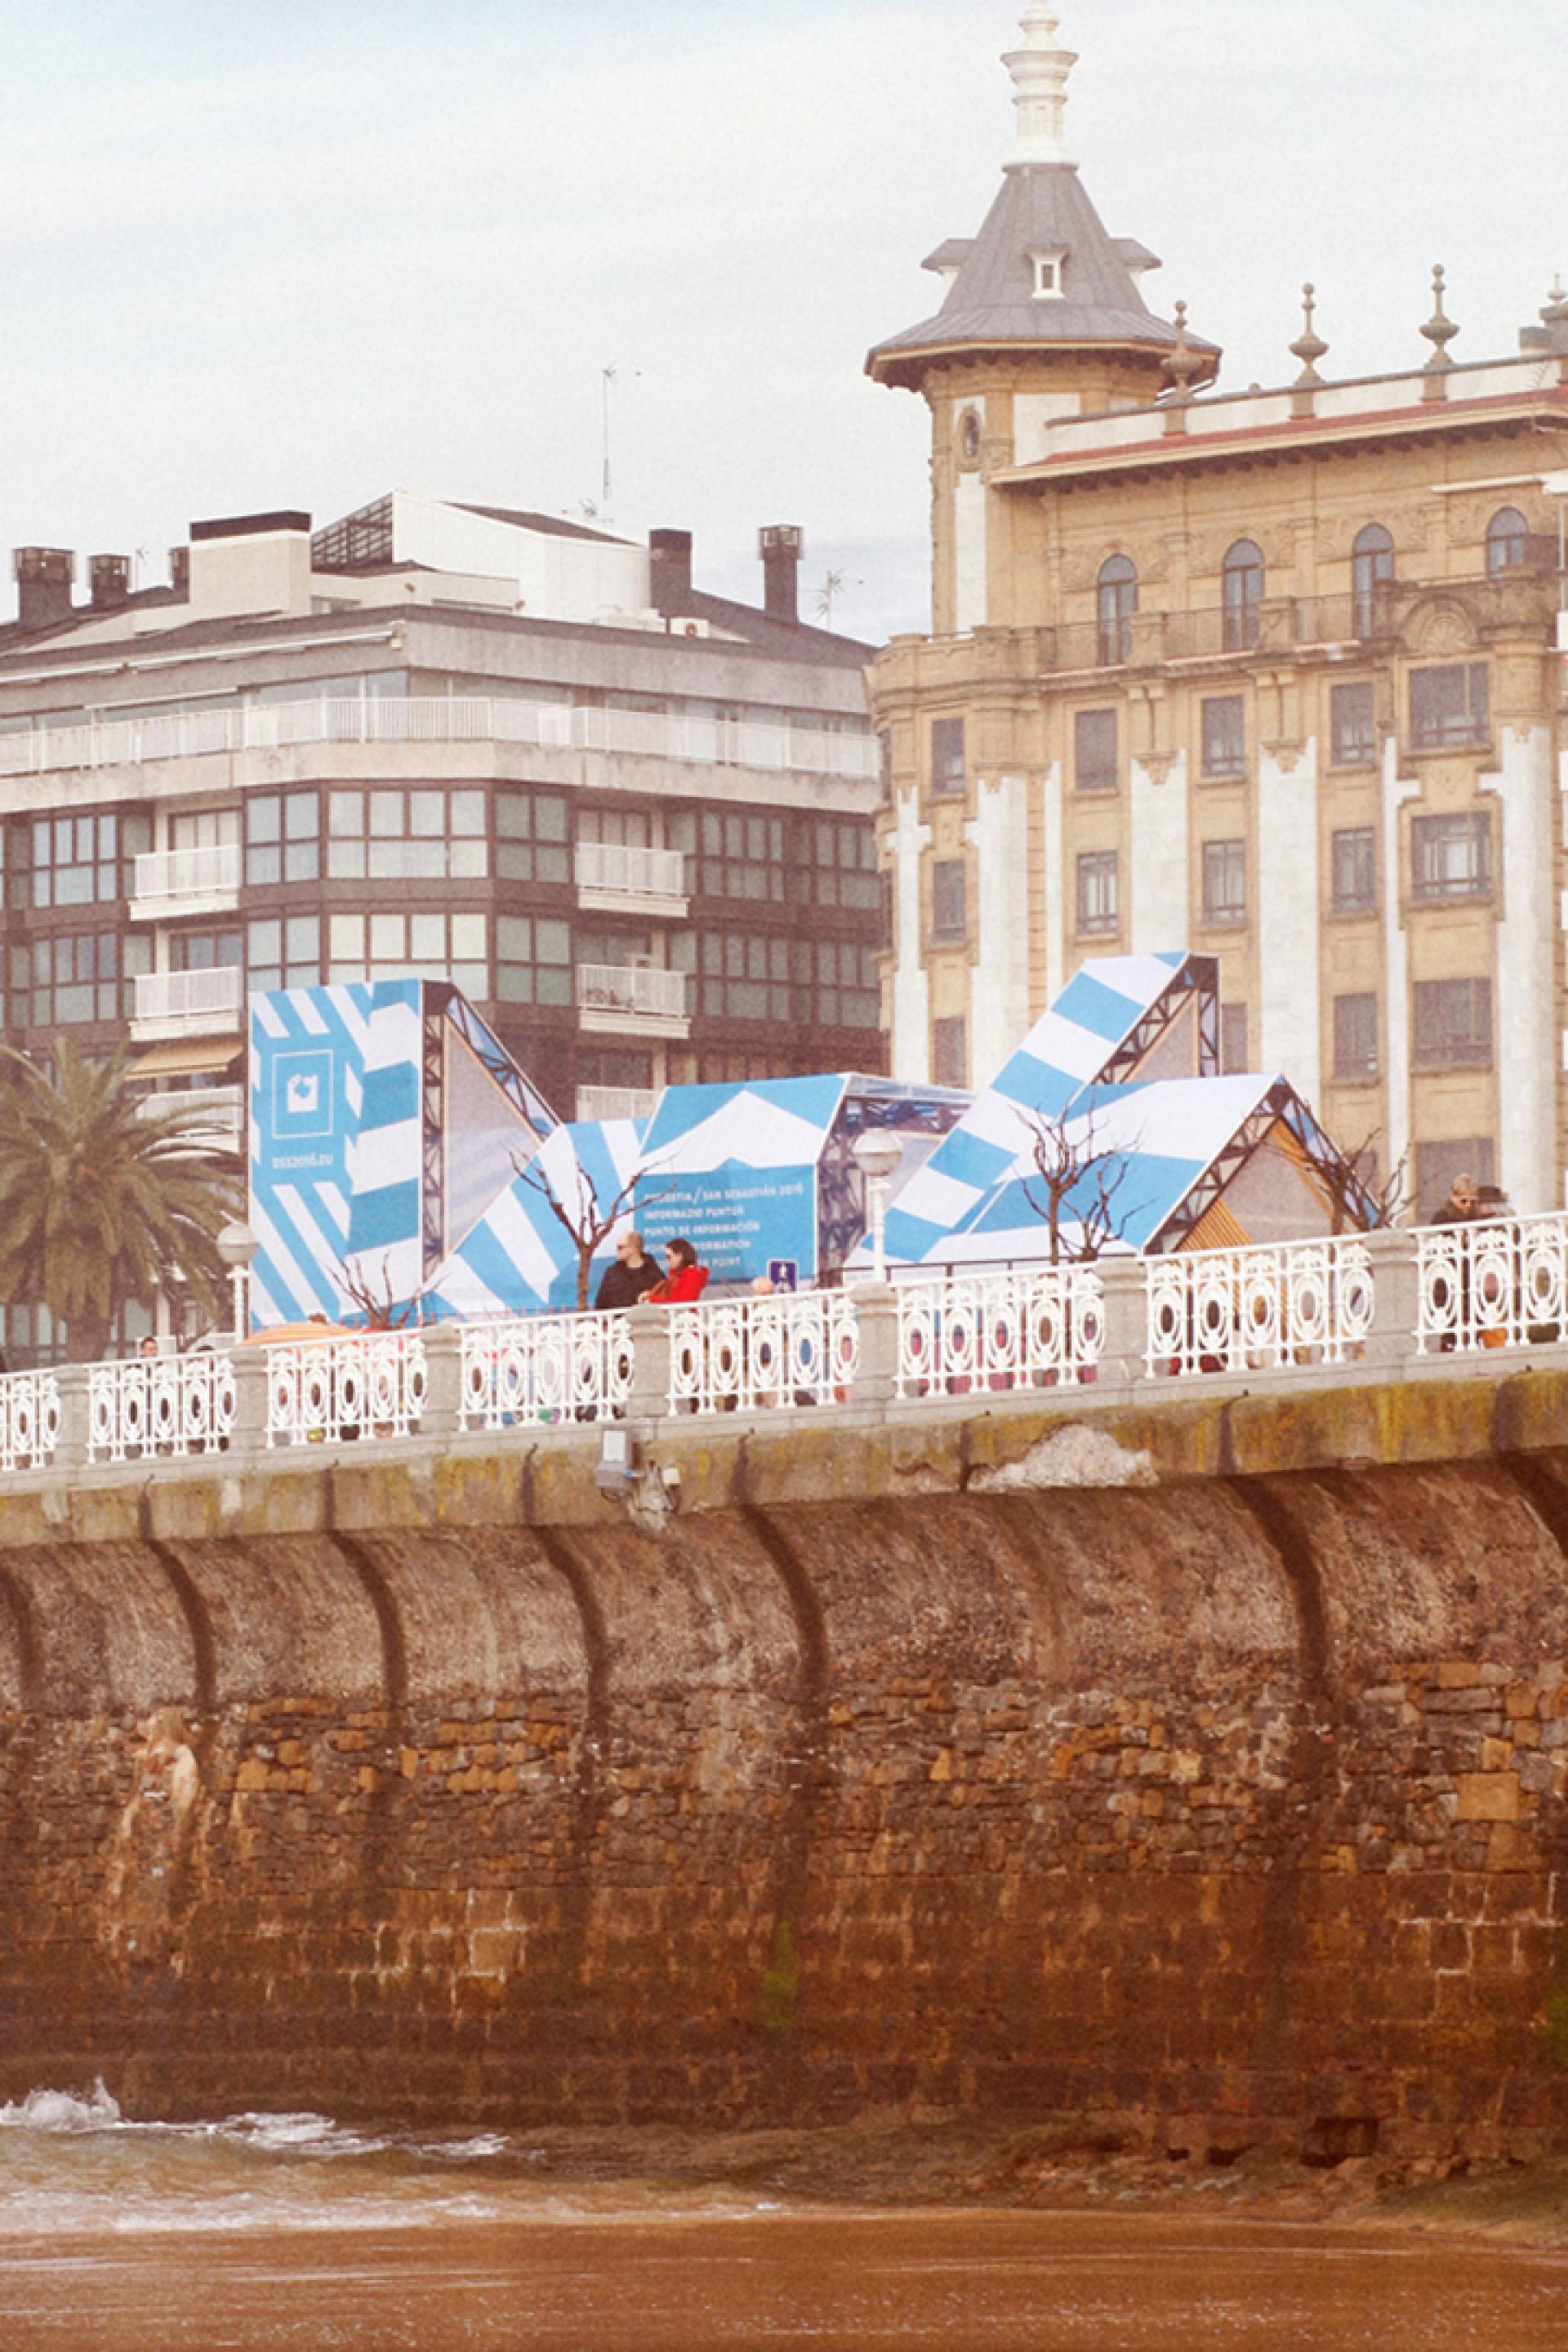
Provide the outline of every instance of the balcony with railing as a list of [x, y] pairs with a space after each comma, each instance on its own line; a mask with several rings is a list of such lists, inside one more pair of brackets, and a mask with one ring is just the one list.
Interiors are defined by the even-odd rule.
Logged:
[[775, 772], [794, 772], [875, 783], [879, 752], [868, 722], [842, 731], [801, 724], [736, 720], [706, 712], [675, 713], [543, 703], [499, 697], [429, 698], [385, 697], [324, 698], [113, 719], [0, 735], [0, 776], [121, 766], [214, 755], [275, 751], [320, 744], [491, 743]]
[[684, 1038], [689, 1033], [688, 981], [686, 973], [650, 967], [583, 964], [576, 967], [577, 1002], [584, 1029], [616, 1034], [632, 1030], [636, 1033]]
[[241, 877], [241, 854], [237, 842], [145, 854], [135, 857], [133, 888], [128, 912], [134, 922], [230, 912], [237, 907]]
[[580, 901], [585, 908], [683, 917], [688, 910], [686, 860], [682, 852], [616, 844], [584, 841], [576, 845], [574, 869]]
[[153, 1093], [143, 1097], [137, 1106], [138, 1117], [151, 1118], [177, 1115], [193, 1146], [207, 1149], [235, 1150], [239, 1146], [245, 1132], [246, 1108], [244, 1087], [236, 1085]]
[[190, 1034], [239, 1031], [244, 1003], [244, 974], [237, 966], [222, 966], [202, 970], [156, 972], [136, 976], [132, 1037], [138, 1044]]
[[659, 1089], [587, 1085], [580, 1085], [576, 1091], [576, 1118], [581, 1121], [595, 1120], [644, 1119], [652, 1118], [660, 1098]]

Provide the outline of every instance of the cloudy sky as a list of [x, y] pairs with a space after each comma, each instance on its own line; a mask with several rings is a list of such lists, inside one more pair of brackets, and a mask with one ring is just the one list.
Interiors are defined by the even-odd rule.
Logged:
[[[935, 307], [921, 256], [981, 223], [1011, 135], [1010, 87], [997, 58], [1013, 38], [1019, 0], [0, 0], [0, 542], [149, 552], [148, 581], [193, 517], [293, 505], [328, 520], [395, 486], [576, 514], [600, 499], [602, 372], [610, 365], [614, 520], [630, 533], [665, 523], [694, 530], [700, 584], [752, 594], [759, 523], [805, 524], [806, 598], [839, 574], [838, 624], [868, 637], [924, 623], [925, 411], [862, 377], [866, 347]], [[1167, 265], [1144, 290], [1163, 311], [1184, 295], [1195, 327], [1226, 345], [1228, 386], [1286, 375], [1303, 278], [1316, 279], [1331, 374], [1418, 362], [1434, 260], [1447, 265], [1461, 359], [1508, 351], [1568, 258], [1561, 0], [1061, 0], [1062, 37], [1080, 53], [1068, 118], [1071, 145], [1111, 234], [1139, 236]]]

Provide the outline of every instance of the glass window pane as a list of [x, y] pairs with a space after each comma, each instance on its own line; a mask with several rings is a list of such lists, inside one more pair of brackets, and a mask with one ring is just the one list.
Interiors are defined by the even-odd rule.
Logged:
[[317, 797], [313, 793], [290, 794], [285, 804], [285, 822], [287, 836], [291, 841], [315, 839], [319, 834], [319, 806]]
[[331, 950], [332, 958], [360, 961], [363, 961], [365, 940], [365, 918], [362, 915], [334, 915], [331, 919]]
[[486, 919], [482, 913], [463, 912], [453, 914], [450, 919], [452, 959], [483, 959], [486, 951]]
[[401, 836], [405, 831], [405, 795], [400, 790], [376, 789], [370, 793], [370, 831], [373, 836], [384, 839]]
[[532, 926], [531, 918], [513, 915], [500, 915], [497, 919], [497, 951], [499, 959], [510, 961], [531, 961], [532, 953]]
[[[436, 790], [417, 790], [408, 795], [409, 812], [408, 831], [414, 836], [424, 839], [441, 838], [445, 832], [445, 794]], [[376, 824], [373, 809], [373, 830], [383, 830]], [[384, 830], [395, 829], [389, 825]]]
[[329, 827], [332, 836], [347, 836], [363, 835], [364, 827], [363, 794], [359, 792], [333, 790], [329, 796]]
[[532, 806], [528, 795], [520, 793], [505, 793], [497, 798], [496, 819], [498, 836], [503, 839], [524, 840], [531, 838], [532, 831]]
[[483, 836], [485, 830], [485, 797], [482, 792], [468, 790], [454, 790], [450, 795], [450, 832], [457, 836]]
[[371, 960], [375, 962], [400, 961], [405, 956], [405, 927], [402, 914], [376, 913], [370, 918]]
[[[446, 959], [446, 920], [442, 915], [434, 913], [416, 913], [408, 918], [409, 956], [417, 962], [444, 962]], [[373, 919], [373, 937], [374, 924], [385, 919], [378, 917]]]
[[536, 925], [537, 960], [541, 964], [555, 963], [565, 964], [570, 961], [570, 928], [565, 922], [541, 919]]

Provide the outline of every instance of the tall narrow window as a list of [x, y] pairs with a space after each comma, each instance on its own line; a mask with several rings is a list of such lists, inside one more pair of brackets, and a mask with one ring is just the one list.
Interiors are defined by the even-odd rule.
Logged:
[[1333, 1001], [1334, 1034], [1334, 1076], [1341, 1080], [1363, 1080], [1376, 1076], [1378, 1067], [1378, 1020], [1376, 993], [1360, 992], [1337, 995]]
[[963, 718], [940, 718], [932, 720], [931, 740], [931, 792], [940, 795], [963, 795], [966, 787], [965, 729]]
[[1415, 1065], [1416, 1068], [1490, 1067], [1493, 1060], [1492, 989], [1489, 978], [1479, 977], [1419, 982], [1414, 987]]
[[1205, 922], [1211, 925], [1240, 925], [1247, 919], [1247, 887], [1246, 844], [1241, 838], [1205, 842], [1202, 853], [1203, 915]]
[[1125, 664], [1131, 656], [1131, 619], [1138, 608], [1138, 573], [1131, 559], [1120, 554], [1108, 559], [1100, 572], [1098, 584], [1098, 625], [1100, 663], [1103, 667]]
[[1225, 558], [1222, 575], [1225, 649], [1244, 650], [1257, 646], [1260, 632], [1260, 609], [1265, 589], [1265, 568], [1261, 550], [1248, 539], [1235, 542]]
[[1339, 915], [1371, 912], [1376, 904], [1375, 831], [1372, 826], [1337, 829], [1331, 836], [1332, 911]]
[[968, 1085], [968, 1062], [966, 1021], [963, 1015], [936, 1019], [933, 1024], [933, 1083], [963, 1088]]
[[1423, 902], [1489, 898], [1492, 881], [1490, 814], [1485, 809], [1415, 817], [1412, 825], [1412, 879], [1414, 898]]
[[1079, 792], [1114, 792], [1119, 785], [1118, 728], [1116, 709], [1098, 709], [1077, 712], [1075, 722], [1075, 784]]
[[1352, 545], [1352, 572], [1353, 628], [1356, 636], [1365, 638], [1373, 635], [1377, 617], [1377, 591], [1380, 583], [1394, 580], [1394, 551], [1392, 535], [1384, 526], [1373, 522], [1363, 529]]
[[1375, 701], [1373, 682], [1368, 680], [1333, 686], [1331, 691], [1331, 763], [1337, 766], [1370, 763], [1376, 756]]
[[1529, 532], [1526, 518], [1517, 509], [1505, 508], [1493, 516], [1487, 531], [1487, 566], [1489, 576], [1496, 577], [1508, 571], [1523, 566], [1527, 559]]
[[1489, 738], [1489, 672], [1486, 663], [1447, 665], [1415, 670], [1410, 675], [1411, 741], [1415, 750], [1439, 750], [1458, 746], [1483, 746]]
[[960, 942], [966, 937], [965, 868], [963, 859], [936, 861], [932, 870], [932, 940], [941, 942]]
[[1202, 705], [1202, 774], [1206, 778], [1223, 778], [1245, 775], [1247, 765], [1246, 709], [1244, 697], [1238, 695], [1205, 698]]
[[1120, 926], [1118, 855], [1113, 851], [1079, 855], [1077, 863], [1077, 929], [1079, 935], [1113, 934]]

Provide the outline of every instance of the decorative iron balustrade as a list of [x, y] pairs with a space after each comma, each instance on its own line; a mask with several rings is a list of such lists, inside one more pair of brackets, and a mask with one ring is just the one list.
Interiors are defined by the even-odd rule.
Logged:
[[422, 1418], [427, 1385], [427, 1364], [424, 1339], [416, 1333], [385, 1332], [274, 1345], [267, 1349], [268, 1399], [267, 1445], [333, 1443], [408, 1436]]
[[1144, 1261], [1147, 1293], [1147, 1370], [1150, 1377], [1266, 1370], [1315, 1362], [1338, 1363], [1365, 1346], [1372, 1333], [1375, 1306], [1373, 1269], [1364, 1239], [1350, 1236], [1311, 1242], [1184, 1254]]
[[842, 1291], [806, 1291], [670, 1307], [668, 1313], [670, 1363], [668, 1402], [670, 1412], [713, 1412], [851, 1402], [859, 1362], [859, 1332], [853, 1297]]
[[1104, 1347], [1103, 1283], [1091, 1266], [1075, 1265], [989, 1274], [898, 1286], [899, 1358], [897, 1392], [901, 1397], [975, 1395], [982, 1392], [1075, 1382], [1093, 1378]]
[[492, 1430], [528, 1423], [598, 1422], [625, 1414], [630, 1394], [633, 1362], [631, 1327], [626, 1311], [567, 1314], [462, 1327], [460, 1425]]
[[1417, 1352], [1471, 1352], [1480, 1349], [1549, 1344], [1568, 1338], [1568, 1214], [1556, 1213], [1537, 1217], [1512, 1216], [1422, 1230], [1417, 1233], [1418, 1307], [1415, 1341]]
[[42, 1469], [48, 1465], [59, 1443], [62, 1426], [61, 1393], [56, 1374], [48, 1371], [28, 1371], [0, 1375], [0, 1472], [10, 1474], [19, 1469]]
[[226, 1355], [193, 1353], [91, 1365], [89, 1370], [89, 1459], [118, 1463], [157, 1457], [180, 1458], [223, 1450], [231, 1444], [236, 1414], [236, 1380], [232, 1359]]

